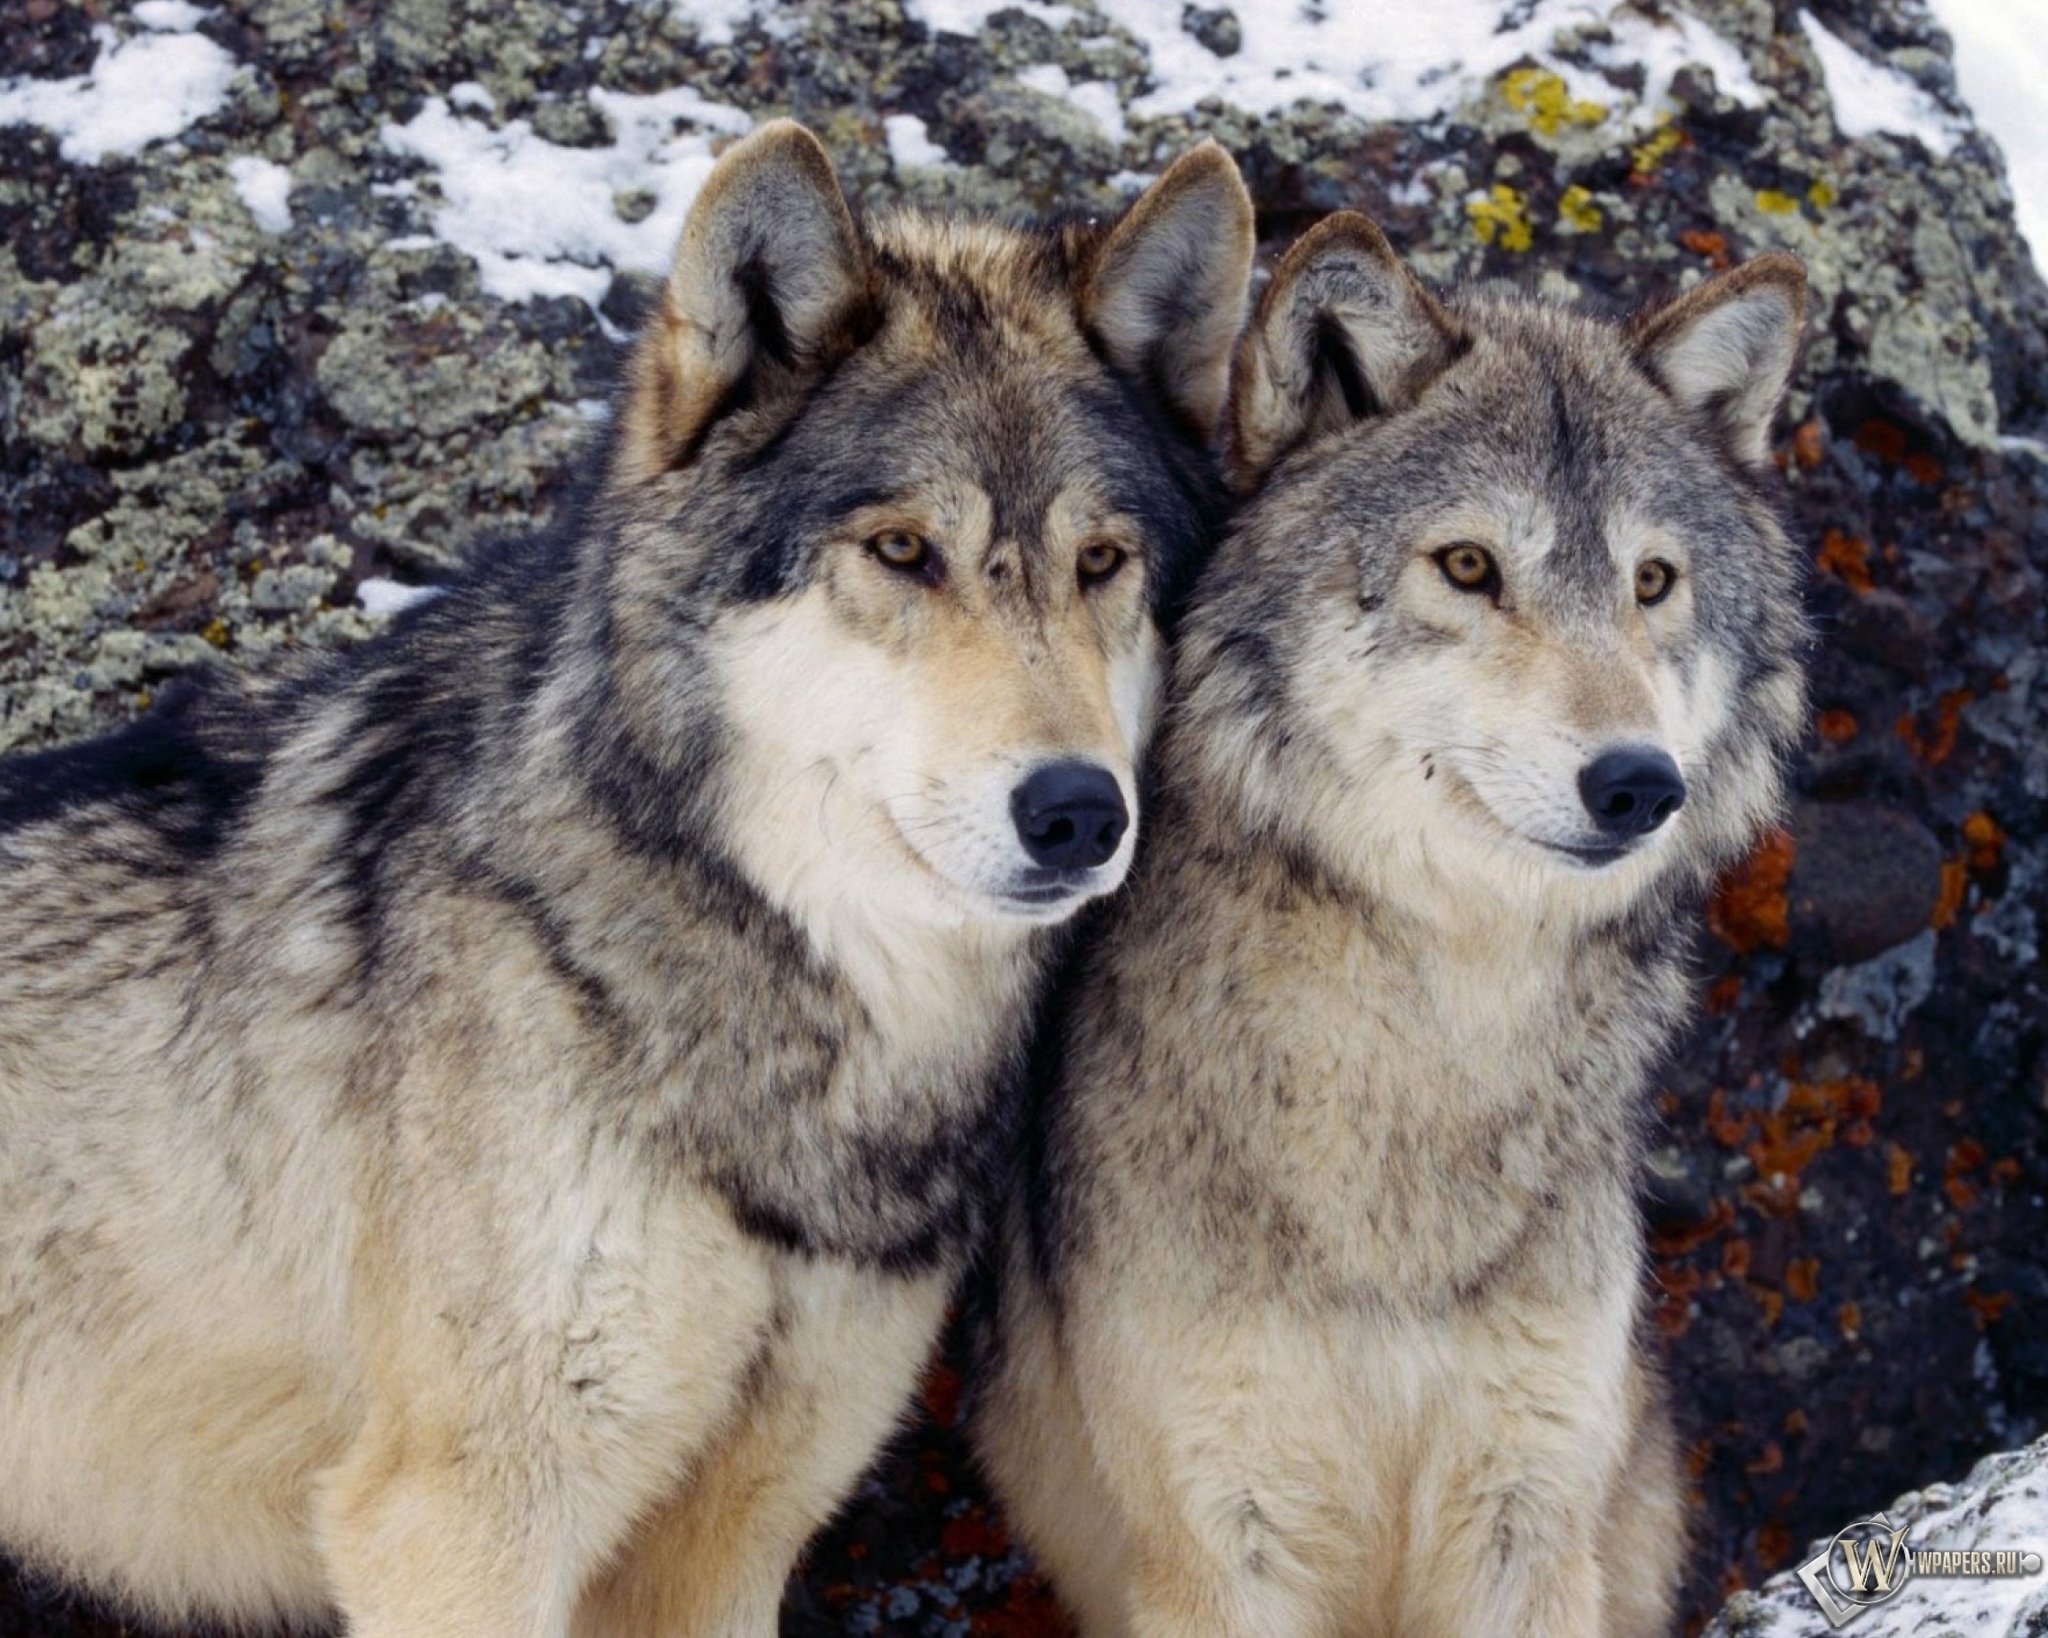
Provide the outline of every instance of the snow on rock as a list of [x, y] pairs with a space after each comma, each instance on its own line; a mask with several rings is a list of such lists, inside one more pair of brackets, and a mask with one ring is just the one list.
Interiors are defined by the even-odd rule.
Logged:
[[293, 176], [287, 167], [254, 156], [242, 155], [228, 160], [227, 169], [239, 196], [259, 228], [268, 233], [279, 234], [287, 232], [293, 223], [288, 201]]
[[[2048, 1437], [2024, 1449], [1985, 1457], [1960, 1484], [1934, 1484], [1895, 1500], [1883, 1513], [1893, 1527], [1903, 1526], [1912, 1548], [1936, 1550], [2019, 1550], [2041, 1555], [2048, 1552]], [[2048, 1629], [2048, 1572], [1993, 1578], [1912, 1575], [1899, 1593], [1846, 1623], [1843, 1630], [1872, 1638], [2031, 1638]], [[1776, 1576], [1757, 1593], [1737, 1593], [1707, 1632], [1704, 1638], [1830, 1638], [1834, 1630], [1794, 1570]], [[1815, 1542], [1799, 1558], [1805, 1564], [1827, 1543]]]
[[[1130, 112], [1142, 116], [1185, 112], [1209, 96], [1253, 113], [1269, 113], [1301, 101], [1331, 103], [1368, 120], [1423, 120], [1451, 110], [1481, 82], [1529, 57], [1558, 73], [1574, 96], [1612, 106], [1620, 96], [1614, 84], [1559, 51], [1575, 45], [1580, 59], [1642, 65], [1647, 80], [1636, 109], [1653, 112], [1665, 102], [1676, 70], [1690, 63], [1707, 67], [1723, 93], [1753, 106], [1761, 95], [1739, 51], [1699, 20], [1675, 9], [1654, 20], [1632, 6], [1608, 6], [1580, 0], [1541, 0], [1505, 11], [1495, 0], [1465, 0], [1425, 7], [1246, 5], [1237, 9], [1236, 47], [1223, 56], [1189, 31], [1183, 0], [1101, 0], [1101, 12], [1145, 45], [1156, 87], [1133, 102]], [[935, 30], [967, 32], [997, 8], [969, 0], [910, 0], [910, 10]]]
[[1111, 140], [1120, 144], [1127, 138], [1128, 131], [1116, 87], [1108, 82], [1099, 80], [1073, 81], [1058, 64], [1038, 64], [1016, 74], [1016, 81], [1027, 88], [1069, 103], [1099, 124]]
[[1963, 131], [1928, 93], [1893, 68], [1870, 61], [1832, 33], [1808, 11], [1800, 13], [1801, 26], [1820, 63], [1838, 130], [1853, 140], [1881, 133], [1917, 139], [1937, 158], [1949, 155]]
[[410, 585], [383, 577], [369, 577], [360, 581], [356, 588], [356, 600], [364, 613], [379, 617], [393, 616], [443, 595], [446, 587]]
[[753, 119], [738, 109], [707, 101], [685, 87], [637, 96], [595, 88], [588, 95], [617, 133], [611, 145], [576, 149], [548, 142], [523, 119], [492, 127], [487, 98], [469, 94], [428, 98], [411, 121], [382, 129], [387, 148], [431, 163], [442, 202], [435, 212], [435, 233], [476, 260], [485, 290], [507, 301], [568, 294], [598, 306], [616, 270], [665, 271], [692, 201], [713, 164], [713, 136], [747, 132]]
[[898, 114], [886, 117], [883, 122], [886, 140], [893, 165], [899, 170], [941, 167], [951, 162], [946, 149], [930, 138], [926, 122], [914, 114]]
[[111, 156], [131, 156], [155, 141], [175, 137], [224, 106], [238, 63], [211, 39], [188, 31], [207, 14], [181, 0], [144, 0], [137, 14], [152, 30], [123, 40], [111, 26], [101, 23], [92, 30], [100, 52], [88, 71], [72, 79], [48, 80], [27, 77], [0, 79], [0, 125], [31, 123], [57, 135], [61, 156], [75, 164], [96, 164]]

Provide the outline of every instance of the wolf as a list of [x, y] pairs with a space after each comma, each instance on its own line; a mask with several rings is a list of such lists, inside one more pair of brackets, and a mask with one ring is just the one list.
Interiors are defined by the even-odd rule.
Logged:
[[1633, 1192], [1647, 1080], [1685, 1012], [1691, 919], [1707, 886], [1779, 809], [1783, 763], [1805, 720], [1799, 559], [1772, 511], [1767, 438], [1805, 322], [1804, 272], [1789, 256], [1765, 255], [1625, 324], [1492, 294], [1432, 295], [1364, 217], [1340, 213], [1311, 230], [1282, 261], [1238, 352], [1229, 406], [1231, 483], [1247, 498], [1194, 590], [1173, 668], [1146, 849], [1060, 1006], [1043, 1109], [1005, 1221], [973, 1437], [1002, 1501], [1089, 1638], [1646, 1638], [1669, 1628], [1683, 1527], [1672, 1435], [1654, 1365], [1637, 1339], [1643, 1239]]
[[1120, 218], [1014, 227], [899, 212], [857, 223], [815, 138], [777, 121], [727, 151], [704, 186], [627, 376], [598, 482], [566, 528], [488, 551], [441, 596], [352, 654], [205, 683], [112, 738], [0, 766], [0, 1547], [156, 1620], [345, 1625], [351, 1635], [770, 1634], [790, 1564], [899, 1417], [975, 1239], [1019, 1119], [1019, 1065], [1038, 979], [1076, 907], [1118, 886], [1134, 848], [1135, 771], [1159, 702], [1163, 616], [1208, 537], [1222, 488], [1209, 446], [1248, 302], [1252, 211], [1233, 164], [1211, 143], [1181, 158]]

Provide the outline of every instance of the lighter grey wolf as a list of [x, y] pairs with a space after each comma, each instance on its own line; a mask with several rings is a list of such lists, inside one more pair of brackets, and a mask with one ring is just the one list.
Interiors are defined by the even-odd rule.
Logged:
[[212, 683], [107, 741], [0, 765], [0, 1534], [6, 1552], [157, 1618], [251, 1624], [343, 1618], [351, 1635], [770, 1634], [791, 1561], [891, 1428], [933, 1340], [1016, 1124], [1022, 1039], [1056, 924], [1121, 881], [1133, 846], [1134, 771], [1156, 709], [1163, 604], [1205, 540], [1220, 485], [1206, 447], [1247, 303], [1252, 214], [1233, 165], [1212, 145], [1183, 158], [1119, 221], [1016, 229], [907, 214], [857, 224], [815, 139], [778, 122], [727, 152], [704, 187], [632, 367], [595, 495], [565, 531], [489, 552], [444, 595], [352, 655]]
[[1643, 1242], [1633, 1193], [1645, 1083], [1685, 1011], [1691, 918], [1706, 886], [1778, 810], [1782, 762], [1804, 722], [1799, 561], [1767, 501], [1767, 436], [1805, 321], [1804, 273], [1789, 257], [1762, 257], [1625, 326], [1507, 298], [1432, 296], [1360, 216], [1315, 228], [1283, 260], [1240, 349], [1232, 390], [1232, 480], [1250, 496], [1195, 590], [1174, 667], [1147, 848], [1064, 1004], [1047, 1104], [1004, 1248], [976, 1437], [1003, 1500], [1090, 1638], [1642, 1638], [1668, 1629], [1683, 1510], [1656, 1373], [1637, 1343]]

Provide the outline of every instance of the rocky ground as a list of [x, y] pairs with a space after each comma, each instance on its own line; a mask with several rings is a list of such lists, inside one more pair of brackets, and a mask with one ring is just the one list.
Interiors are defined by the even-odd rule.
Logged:
[[[1954, 102], [1944, 40], [1916, 0], [1821, 0], [1809, 10], [1934, 121], [1914, 137], [1836, 115], [1800, 13], [1772, 0], [1689, 0], [1685, 13], [1630, 10], [1446, 96], [1447, 112], [1396, 122], [1322, 106], [1157, 108], [1153, 53], [1089, 2], [998, 11], [971, 35], [933, 26], [964, 11], [879, 0], [718, 7], [719, 22], [645, 0], [228, 0], [202, 13], [177, 0], [0, 0], [0, 114], [113, 65], [150, 36], [207, 42], [224, 81], [195, 124], [118, 158], [33, 123], [0, 123], [0, 750], [53, 742], [122, 721], [181, 668], [358, 639], [377, 626], [375, 582], [428, 580], [479, 534], [541, 519], [576, 476], [646, 277], [597, 270], [504, 300], [533, 269], [448, 243], [461, 178], [422, 160], [426, 115], [605, 165], [658, 109], [694, 108], [667, 151], [681, 169], [751, 117], [793, 112], [825, 136], [853, 193], [1000, 210], [1108, 206], [1197, 134], [1215, 134], [1242, 159], [1269, 251], [1330, 207], [1365, 208], [1437, 279], [1504, 276], [1548, 295], [1621, 308], [1772, 245], [1806, 256], [1816, 284], [1816, 328], [1780, 453], [1794, 533], [1812, 553], [1816, 716], [1789, 826], [1722, 890], [1700, 933], [1701, 1024], [1665, 1080], [1650, 1200], [1656, 1320], [1688, 1433], [1695, 1514], [1694, 1622], [1872, 1504], [2035, 1436], [2048, 1413], [2048, 1002], [2039, 949], [2048, 875], [2048, 295], [2014, 230], [1995, 152]], [[920, 1416], [792, 1586], [789, 1632], [1049, 1633], [1057, 1623], [959, 1454], [959, 1377], [938, 1368]], [[119, 1623], [0, 1573], [0, 1635], [108, 1633]], [[1616, 47], [1666, 18], [1710, 26], [1718, 63], [1651, 77]], [[1188, 6], [1185, 30], [1221, 62], [1240, 48], [1236, 14]], [[610, 202], [621, 232], [675, 202], [625, 179]]]

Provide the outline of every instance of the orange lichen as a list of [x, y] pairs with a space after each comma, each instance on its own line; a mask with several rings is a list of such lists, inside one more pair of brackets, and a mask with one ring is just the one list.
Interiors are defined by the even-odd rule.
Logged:
[[1763, 1181], [1746, 1184], [1741, 1191], [1743, 1202], [1764, 1216], [1789, 1219], [1797, 1215], [1800, 1209], [1800, 1187], [1796, 1177], [1778, 1175]]
[[1862, 1331], [1862, 1312], [1859, 1304], [1853, 1301], [1845, 1301], [1838, 1307], [1837, 1316], [1840, 1330], [1846, 1340], [1853, 1342], [1859, 1339]]
[[1732, 1238], [1722, 1248], [1721, 1271], [1728, 1278], [1739, 1279], [1747, 1276], [1751, 1263], [1751, 1245], [1746, 1239]]
[[1903, 1196], [1910, 1192], [1915, 1159], [1911, 1152], [1894, 1143], [1888, 1146], [1887, 1159], [1887, 1191], [1894, 1196]]
[[1778, 1291], [1750, 1282], [1747, 1288], [1761, 1310], [1764, 1324], [1767, 1328], [1775, 1327], [1781, 1319], [1784, 1306], [1784, 1295]]
[[1733, 265], [1733, 259], [1724, 235], [1712, 230], [1688, 229], [1680, 234], [1680, 243], [1685, 249], [1707, 260], [1713, 269], [1722, 270]]
[[1817, 468], [1825, 457], [1826, 433], [1824, 423], [1817, 417], [1804, 421], [1794, 432], [1792, 443], [1793, 458], [1800, 469], [1811, 470]]
[[1869, 565], [1871, 549], [1869, 541], [1830, 527], [1824, 533], [1816, 564], [1820, 571], [1831, 576], [1858, 593], [1868, 593], [1874, 587]]
[[1981, 873], [1994, 871], [1999, 865], [2002, 848], [2008, 836], [1989, 813], [1979, 810], [1966, 817], [1961, 827], [1963, 839], [1970, 851], [1968, 861], [1970, 868]]
[[1941, 766], [1954, 752], [1963, 710], [1976, 697], [1969, 688], [1945, 691], [1936, 701], [1934, 726], [1931, 732], [1923, 734], [1910, 713], [1901, 716], [1894, 727], [1895, 734], [1917, 758], [1931, 766]]
[[1786, 889], [1797, 851], [1791, 833], [1781, 829], [1771, 832], [1750, 856], [1722, 879], [1708, 908], [1709, 929], [1739, 953], [1747, 954], [1760, 948], [1784, 948], [1790, 941], [1789, 908]]
[[1784, 1283], [1787, 1294], [1795, 1301], [1802, 1303], [1811, 1302], [1817, 1297], [1820, 1265], [1818, 1258], [1793, 1259], [1787, 1266]]
[[1930, 918], [1930, 925], [1936, 930], [1945, 930], [1954, 925], [1966, 898], [1969, 882], [1967, 863], [1960, 859], [1944, 861], [1941, 867], [1941, 884], [1938, 899]]
[[1693, 1223], [1660, 1231], [1652, 1236], [1652, 1248], [1657, 1256], [1667, 1258], [1683, 1257], [1727, 1229], [1732, 1223], [1734, 1212], [1728, 1201], [1716, 1199], [1705, 1218]]
[[1831, 709], [1821, 712], [1817, 720], [1817, 731], [1822, 739], [1832, 744], [1842, 744], [1854, 738], [1858, 730], [1857, 720], [1851, 712], [1843, 709]]
[[1753, 1112], [1728, 1110], [1726, 1090], [1717, 1087], [1710, 1092], [1706, 1121], [1707, 1130], [1722, 1147], [1735, 1150], [1744, 1143], [1755, 1119]]
[[1972, 1288], [1964, 1291], [1963, 1296], [1979, 1329], [1985, 1329], [2000, 1320], [2013, 1301], [2011, 1292], [1988, 1293]]

